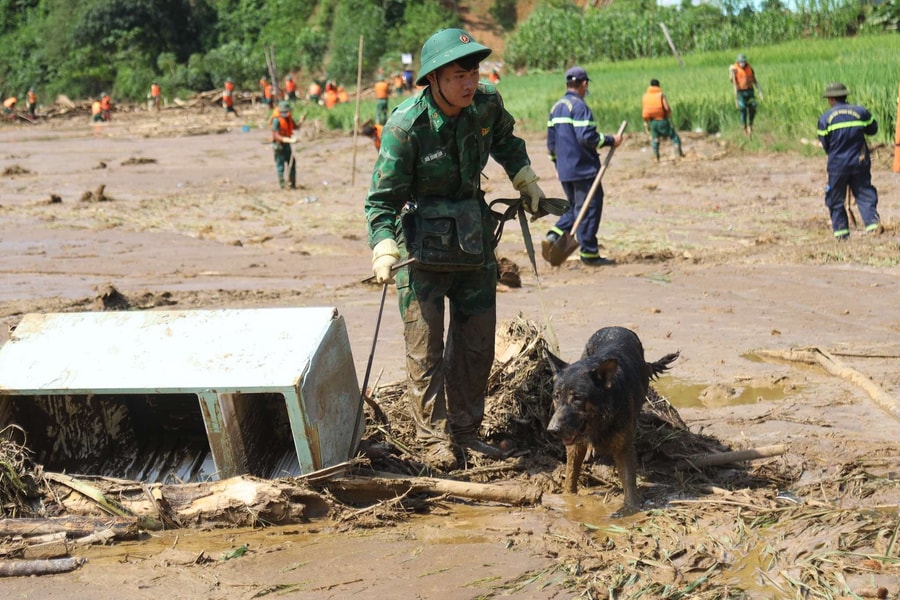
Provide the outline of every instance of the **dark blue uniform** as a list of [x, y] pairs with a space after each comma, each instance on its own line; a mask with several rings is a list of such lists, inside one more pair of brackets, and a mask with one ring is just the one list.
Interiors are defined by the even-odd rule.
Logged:
[[[556, 166], [559, 179], [570, 203], [570, 209], [561, 216], [551, 231], [559, 235], [569, 231], [580, 211], [600, 167], [600, 161], [597, 151], [598, 147], [614, 145], [614, 137], [598, 133], [592, 112], [578, 93], [570, 90], [551, 109], [547, 132], [547, 145], [549, 153]], [[592, 201], [575, 235], [580, 245], [580, 257], [588, 259], [599, 257], [597, 234], [601, 220], [604, 196], [602, 186], [598, 186]]]
[[878, 197], [876, 188], [871, 184], [871, 159], [865, 136], [877, 133], [878, 123], [866, 108], [839, 101], [819, 118], [817, 128], [818, 137], [828, 156], [827, 166], [828, 180], [825, 196], [825, 203], [830, 212], [834, 236], [840, 240], [850, 235], [848, 216], [844, 203], [848, 186], [854, 195], [867, 232], [880, 229], [880, 220], [877, 210]]

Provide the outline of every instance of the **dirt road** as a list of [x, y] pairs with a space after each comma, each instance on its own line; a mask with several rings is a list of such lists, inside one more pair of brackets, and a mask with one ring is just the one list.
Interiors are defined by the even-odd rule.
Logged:
[[[149, 542], [88, 550], [88, 563], [70, 575], [0, 581], [4, 598], [65, 598], [160, 597], [254, 598], [270, 594], [300, 598], [363, 597], [428, 598], [573, 597], [589, 589], [594, 597], [643, 589], [655, 597], [690, 588], [695, 597], [795, 597], [794, 580], [841, 591], [881, 585], [898, 595], [900, 423], [857, 385], [818, 368], [756, 359], [752, 352], [814, 346], [827, 350], [896, 399], [900, 396], [900, 311], [900, 231], [897, 227], [900, 175], [890, 172], [887, 151], [877, 153], [873, 181], [879, 190], [885, 235], [834, 242], [822, 198], [825, 160], [785, 154], [749, 155], [723, 146], [713, 137], [685, 134], [686, 159], [652, 164], [647, 140], [637, 134], [618, 150], [607, 176], [601, 243], [617, 265], [592, 270], [574, 261], [555, 269], [539, 263], [540, 280], [530, 270], [519, 227], [509, 222], [498, 252], [521, 266], [523, 286], [499, 295], [499, 317], [549, 321], [565, 358], [575, 359], [590, 334], [603, 325], [624, 325], [637, 331], [651, 360], [678, 349], [682, 356], [657, 389], [672, 400], [691, 429], [743, 448], [783, 443], [789, 450], [757, 471], [758, 486], [722, 492], [723, 481], [711, 481], [709, 494], [616, 523], [607, 517], [622, 501], [619, 488], [596, 484], [574, 499], [547, 494], [540, 508], [512, 509], [445, 503], [430, 515], [369, 531], [323, 523], [257, 532], [170, 532]], [[279, 191], [261, 112], [238, 121], [173, 109], [157, 115], [120, 113], [108, 124], [91, 126], [86, 118], [1, 126], [0, 137], [0, 315], [5, 331], [28, 312], [90, 310], [107, 284], [146, 307], [200, 308], [334, 305], [345, 317], [360, 381], [372, 339], [380, 289], [359, 283], [370, 271], [362, 206], [375, 153], [369, 139], [327, 133], [307, 123], [297, 147], [300, 191]], [[403, 379], [403, 355], [399, 318], [389, 296], [374, 366], [384, 383]], [[781, 522], [766, 529], [741, 504], [765, 504], [781, 516], [780, 491], [824, 512], [799, 530]], [[547, 194], [562, 195], [540, 136], [528, 136], [528, 148]], [[493, 161], [484, 174], [488, 198], [511, 196], [514, 191]], [[251, 552], [238, 560], [220, 561], [221, 553], [248, 542]], [[79, 200], [102, 185], [105, 202]], [[537, 240], [552, 223], [546, 219], [531, 226]], [[875, 507], [881, 519], [867, 526], [862, 515]], [[855, 555], [840, 546], [856, 534]], [[216, 561], [195, 565], [201, 551]], [[660, 518], [673, 521], [660, 531]]]

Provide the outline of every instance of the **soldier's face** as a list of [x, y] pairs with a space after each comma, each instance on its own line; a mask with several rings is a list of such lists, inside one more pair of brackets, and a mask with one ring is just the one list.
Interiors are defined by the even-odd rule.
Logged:
[[437, 85], [444, 96], [452, 105], [461, 108], [468, 107], [473, 101], [479, 78], [479, 69], [477, 65], [471, 69], [466, 69], [454, 63], [438, 70], [435, 76]]

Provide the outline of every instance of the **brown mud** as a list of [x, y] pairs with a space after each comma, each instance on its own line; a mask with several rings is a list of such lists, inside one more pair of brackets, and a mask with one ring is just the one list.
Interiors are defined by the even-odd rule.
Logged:
[[[649, 359], [680, 349], [681, 357], [655, 388], [674, 403], [691, 431], [736, 449], [785, 444], [785, 454], [728, 469], [659, 473], [645, 465], [638, 472], [646, 511], [625, 519], [609, 518], [623, 500], [616, 475], [596, 464], [579, 496], [560, 495], [561, 464], [502, 469], [499, 476], [539, 485], [546, 491], [539, 507], [508, 508], [443, 498], [425, 514], [386, 520], [380, 527], [327, 520], [263, 530], [171, 531], [140, 541], [88, 548], [86, 564], [70, 574], [0, 580], [4, 598], [184, 598], [331, 597], [458, 598], [680, 597], [735, 598], [853, 597], [850, 592], [885, 586], [894, 598], [900, 591], [900, 424], [858, 386], [816, 367], [758, 359], [753, 351], [816, 346], [831, 351], [894, 398], [900, 397], [900, 311], [900, 234], [896, 201], [900, 194], [900, 175], [890, 172], [887, 151], [878, 151], [872, 179], [879, 190], [884, 235], [865, 238], [858, 229], [843, 245], [833, 241], [823, 200], [824, 159], [772, 153], [750, 154], [724, 145], [713, 137], [686, 133], [684, 160], [652, 164], [647, 140], [637, 133], [618, 150], [607, 174], [601, 242], [616, 266], [590, 269], [572, 260], [555, 269], [539, 262], [539, 278], [532, 272], [517, 223], [508, 222], [498, 253], [517, 265], [521, 287], [503, 286], [498, 297], [499, 319], [549, 323], [562, 357], [573, 361], [596, 328], [623, 325], [639, 333]], [[334, 305], [345, 318], [360, 382], [372, 342], [381, 289], [360, 283], [370, 272], [362, 206], [375, 153], [368, 138], [325, 132], [316, 123], [306, 122], [296, 148], [300, 190], [279, 191], [262, 112], [244, 109], [240, 120], [225, 120], [217, 109], [202, 112], [171, 108], [156, 116], [143, 111], [115, 113], [112, 122], [92, 126], [87, 117], [2, 125], [0, 135], [0, 342], [25, 313], [104, 309], [124, 302], [133, 310]], [[372, 366], [381, 387], [402, 381], [404, 358], [394, 292], [390, 292]], [[562, 194], [539, 134], [525, 139], [546, 193]], [[484, 186], [490, 199], [515, 195], [498, 165], [489, 163]], [[546, 219], [530, 226], [537, 241], [552, 223]], [[222, 555], [246, 543], [248, 552], [228, 561]]]

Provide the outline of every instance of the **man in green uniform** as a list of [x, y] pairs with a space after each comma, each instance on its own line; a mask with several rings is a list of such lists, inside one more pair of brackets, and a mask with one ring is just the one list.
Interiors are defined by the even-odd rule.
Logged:
[[[479, 82], [479, 64], [492, 50], [472, 40], [463, 29], [443, 29], [424, 42], [421, 55], [422, 66], [416, 84], [427, 87], [395, 108], [384, 128], [381, 145], [365, 207], [369, 243], [373, 250], [372, 268], [378, 283], [396, 282], [406, 345], [409, 401], [419, 438], [430, 444], [425, 460], [435, 467], [447, 470], [456, 464], [455, 448], [462, 448], [492, 457], [502, 456], [502, 451], [477, 437], [484, 415], [484, 394], [494, 355], [497, 268], [494, 253], [493, 231], [496, 224], [480, 186], [481, 172], [491, 156], [501, 165], [522, 197], [526, 211], [537, 213], [543, 196], [522, 139], [514, 135], [514, 119], [507, 111], [494, 86]], [[393, 271], [394, 265], [411, 256], [417, 262]], [[444, 340], [445, 301], [449, 302], [449, 327]]]

